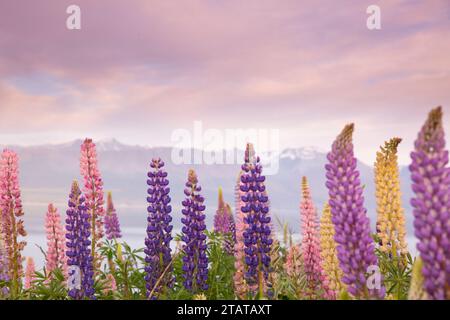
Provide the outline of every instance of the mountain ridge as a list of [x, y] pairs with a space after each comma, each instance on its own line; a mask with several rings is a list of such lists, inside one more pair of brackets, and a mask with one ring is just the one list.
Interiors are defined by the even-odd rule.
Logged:
[[[96, 142], [99, 161], [99, 167], [103, 177], [105, 190], [111, 190], [116, 207], [121, 210], [118, 215], [125, 226], [139, 226], [146, 223], [146, 173], [150, 169], [149, 164], [152, 157], [161, 157], [166, 163], [171, 189], [172, 203], [175, 211], [179, 210], [180, 204], [183, 198], [183, 190], [188, 169], [193, 168], [197, 171], [200, 183], [202, 185], [207, 207], [207, 224], [211, 225], [217, 202], [217, 191], [219, 186], [223, 188], [226, 201], [234, 206], [234, 188], [240, 168], [240, 163], [217, 165], [173, 164], [171, 160], [172, 147], [154, 147], [124, 144], [116, 139], [107, 139]], [[78, 139], [66, 143], [25, 146], [7, 146], [19, 154], [20, 181], [22, 189], [26, 223], [33, 229], [41, 227], [47, 203], [52, 202], [65, 206], [72, 179], [81, 179], [79, 172], [79, 153], [82, 140]], [[312, 146], [296, 148], [286, 148], [279, 153], [279, 173], [267, 177], [267, 188], [270, 199], [272, 213], [290, 225], [293, 231], [299, 231], [299, 209], [301, 177], [307, 176], [311, 187], [313, 198], [319, 214], [328, 196], [325, 186], [325, 174], [326, 152]], [[362, 182], [365, 186], [364, 194], [366, 199], [365, 204], [374, 229], [376, 215], [375, 190], [372, 167], [358, 160]], [[411, 195], [408, 167], [400, 166], [400, 175], [408, 229], [412, 231], [412, 217], [409, 202]], [[241, 159], [244, 150], [235, 150]], [[179, 217], [174, 218], [175, 225], [179, 224]], [[59, 211], [64, 212], [65, 208], [61, 207]]]

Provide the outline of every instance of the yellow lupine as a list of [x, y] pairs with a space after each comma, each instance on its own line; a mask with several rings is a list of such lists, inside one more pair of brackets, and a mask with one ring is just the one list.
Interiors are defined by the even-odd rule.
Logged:
[[335, 230], [332, 222], [330, 205], [326, 203], [323, 210], [322, 216], [320, 220], [320, 239], [322, 263], [322, 267], [329, 281], [329, 289], [334, 291], [338, 295], [345, 287], [341, 280], [343, 273], [339, 266], [339, 261], [337, 256], [336, 243], [334, 239]]
[[207, 300], [207, 298], [205, 294], [203, 293], [199, 293], [201, 294], [197, 294], [193, 296], [193, 300]]
[[377, 232], [381, 242], [380, 249], [385, 252], [390, 252], [393, 256], [404, 255], [407, 253], [406, 233], [404, 211], [401, 200], [400, 184], [397, 152], [397, 148], [402, 139], [399, 138], [393, 138], [385, 144], [377, 154], [375, 165], [375, 178], [377, 206]]

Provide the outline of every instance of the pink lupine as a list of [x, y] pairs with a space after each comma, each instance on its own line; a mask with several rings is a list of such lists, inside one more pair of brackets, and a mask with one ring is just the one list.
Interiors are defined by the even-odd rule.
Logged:
[[91, 139], [86, 139], [81, 146], [81, 155], [80, 164], [81, 174], [84, 180], [84, 186], [83, 191], [86, 198], [86, 204], [90, 218], [92, 242], [91, 243], [91, 253], [94, 258], [94, 269], [98, 269], [101, 264], [101, 257], [98, 250], [101, 245], [101, 240], [104, 235], [104, 230], [103, 226], [104, 220], [104, 205], [103, 182], [98, 167], [96, 147]]
[[[2, 237], [1, 232], [0, 233], [0, 282], [5, 281], [3, 282], [9, 281], [8, 262], [6, 254]], [[3, 285], [4, 286], [0, 286], [0, 299], [8, 294], [9, 290], [7, 286]]]
[[332, 298], [332, 292], [328, 290], [327, 281], [321, 266], [320, 243], [318, 224], [317, 212], [312, 200], [310, 189], [306, 177], [303, 177], [302, 182], [302, 190], [303, 196], [300, 207], [302, 227], [302, 241], [301, 246], [302, 250], [305, 274], [306, 274], [307, 287], [305, 293], [308, 298], [317, 298], [322, 290], [324, 295], [327, 298]]
[[46, 263], [46, 271], [49, 275], [57, 268], [61, 270], [66, 277], [67, 275], [67, 258], [65, 254], [66, 247], [65, 244], [65, 232], [62, 226], [61, 221], [61, 217], [57, 209], [54, 205], [50, 203], [46, 214], [45, 222], [47, 242]]
[[242, 192], [240, 189], [241, 172], [238, 177], [238, 180], [235, 189], [235, 215], [236, 239], [234, 253], [235, 251], [235, 267], [236, 271], [233, 278], [234, 282], [235, 293], [239, 299], [246, 299], [248, 291], [248, 287], [245, 280], [245, 249], [243, 233], [245, 232], [244, 214], [241, 209], [244, 204], [241, 198], [242, 196]]
[[31, 288], [36, 277], [35, 274], [36, 270], [35, 269], [35, 264], [33, 258], [29, 257], [28, 256], [26, 266], [25, 275], [24, 288], [28, 290], [29, 289]]
[[113, 293], [117, 290], [116, 280], [115, 280], [114, 276], [110, 273], [106, 274], [105, 285], [104, 291], [103, 289], [104, 294]]
[[20, 218], [24, 214], [22, 209], [21, 196], [18, 178], [18, 157], [15, 152], [5, 149], [1, 155], [0, 172], [0, 203], [1, 231], [8, 264], [9, 275], [8, 276], [11, 282], [10, 289], [10, 293], [13, 298], [17, 296], [21, 279], [23, 275], [22, 260], [21, 252], [25, 246], [26, 242], [17, 240], [19, 236], [25, 237], [27, 233], [24, 228], [23, 222]]
[[299, 277], [303, 269], [302, 260], [301, 249], [299, 245], [291, 245], [287, 251], [286, 256], [285, 269], [288, 276], [293, 277]]

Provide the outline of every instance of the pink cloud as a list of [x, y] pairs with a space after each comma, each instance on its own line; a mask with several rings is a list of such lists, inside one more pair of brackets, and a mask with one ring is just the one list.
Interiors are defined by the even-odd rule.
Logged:
[[[167, 144], [174, 128], [191, 126], [193, 120], [203, 120], [211, 127], [282, 127], [285, 145], [318, 144], [325, 148], [344, 123], [355, 120], [363, 138], [370, 143], [372, 150], [391, 135], [404, 134], [410, 144], [429, 108], [440, 104], [450, 113], [450, 60], [447, 55], [450, 50], [450, 4], [444, 0], [426, 1], [378, 1], [382, 11], [382, 31], [370, 31], [365, 28], [366, 5], [357, 0], [338, 2], [329, 0], [300, 2], [295, 0], [206, 1], [202, 0], [170, 1], [76, 1], [82, 10], [82, 31], [65, 30], [65, 8], [73, 2], [42, 0], [38, 2], [6, 1], [0, 3], [0, 136], [48, 132], [70, 132], [74, 135], [124, 136], [149, 144]], [[38, 93], [29, 90], [41, 77], [53, 77], [59, 85], [47, 87], [41, 83]]]

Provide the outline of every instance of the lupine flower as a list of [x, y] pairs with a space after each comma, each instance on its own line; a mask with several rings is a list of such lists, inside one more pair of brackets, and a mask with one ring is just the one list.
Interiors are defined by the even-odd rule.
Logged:
[[299, 245], [291, 245], [287, 251], [286, 258], [285, 267], [286, 273], [287, 273], [289, 277], [299, 277], [301, 274], [303, 270], [303, 265], [302, 258], [301, 249]]
[[45, 222], [47, 241], [46, 264], [46, 271], [49, 275], [53, 271], [58, 268], [62, 271], [65, 276], [67, 276], [67, 258], [65, 254], [66, 249], [65, 242], [65, 232], [62, 227], [60, 214], [57, 209], [53, 204], [49, 204], [48, 209], [46, 215]]
[[218, 233], [226, 234], [230, 232], [230, 222], [231, 218], [229, 214], [227, 214], [226, 209], [226, 204], [223, 198], [223, 195], [222, 188], [219, 188], [218, 204], [218, 208], [214, 217], [214, 231]]
[[114, 274], [108, 273], [106, 276], [105, 286], [104, 291], [103, 289], [104, 294], [113, 293], [117, 290], [116, 280], [115, 279], [113, 275]]
[[226, 204], [226, 212], [230, 217], [230, 230], [229, 235], [230, 235], [225, 241], [225, 251], [231, 255], [235, 254], [234, 253], [234, 248], [236, 241], [236, 225], [233, 214], [231, 206], [228, 204]]
[[445, 136], [442, 121], [442, 110], [439, 106], [431, 111], [415, 142], [415, 148], [411, 155], [412, 163], [409, 167], [413, 184], [412, 188], [415, 194], [411, 201], [413, 207], [415, 234], [419, 241], [417, 247], [423, 261], [423, 272], [425, 288], [431, 299], [450, 299], [450, 170], [447, 166], [449, 159], [448, 152], [445, 148]]
[[[8, 264], [7, 257], [4, 246], [4, 243], [0, 232], [0, 282], [3, 281], [9, 281]], [[7, 296], [7, 295], [9, 291], [7, 286], [4, 286], [0, 287], [0, 298], [3, 297]]]
[[28, 290], [29, 289], [32, 287], [33, 283], [33, 282], [36, 278], [35, 274], [36, 270], [35, 269], [35, 265], [34, 261], [32, 257], [28, 257], [26, 261], [25, 277], [24, 284], [24, 288]]
[[147, 200], [148, 204], [148, 217], [147, 236], [145, 240], [145, 260], [146, 264], [145, 268], [146, 274], [145, 278], [148, 298], [156, 299], [163, 288], [172, 284], [173, 280], [171, 262], [171, 250], [170, 245], [172, 238], [172, 231], [173, 227], [171, 214], [172, 208], [170, 204], [171, 199], [169, 195], [170, 191], [169, 184], [167, 177], [167, 172], [163, 171], [164, 163], [161, 159], [153, 159], [150, 165], [151, 170], [148, 174], [148, 178], [147, 183], [149, 187]]
[[232, 255], [233, 252], [235, 237], [235, 224], [231, 208], [228, 204], [226, 204], [223, 198], [223, 193], [221, 188], [219, 188], [218, 204], [218, 208], [214, 217], [214, 231], [223, 235], [227, 237], [224, 244], [225, 251]]
[[338, 297], [340, 293], [345, 287], [341, 280], [343, 273], [339, 266], [339, 261], [337, 256], [336, 243], [334, 239], [335, 231], [332, 221], [331, 210], [329, 205], [327, 202], [324, 207], [322, 216], [320, 220], [320, 241], [322, 264], [323, 269], [329, 281], [328, 288], [334, 292], [334, 296]]
[[203, 293], [199, 293], [201, 294], [197, 294], [193, 296], [193, 300], [207, 300], [207, 298], [205, 294]]
[[305, 294], [308, 298], [313, 299], [319, 297], [319, 292], [323, 291], [326, 296], [332, 295], [332, 292], [328, 292], [327, 279], [324, 274], [322, 267], [322, 261], [320, 251], [320, 245], [317, 212], [312, 199], [310, 189], [306, 177], [302, 177], [302, 200], [300, 206], [302, 228], [302, 241], [301, 245], [303, 258], [304, 268], [306, 276], [306, 286], [307, 286]]
[[252, 144], [247, 144], [245, 155], [245, 162], [242, 166], [242, 171], [240, 189], [243, 193], [241, 198], [244, 203], [241, 209], [245, 216], [244, 221], [246, 228], [243, 234], [245, 247], [245, 261], [247, 266], [245, 275], [246, 281], [252, 290], [256, 286], [258, 289], [258, 294], [261, 298], [265, 294], [264, 289], [270, 270], [270, 255], [272, 242], [270, 225], [271, 219], [269, 215], [268, 198], [265, 194], [266, 189], [264, 184], [265, 178], [262, 174], [262, 168], [259, 157], [255, 157], [254, 149]]
[[112, 193], [108, 191], [107, 200], [107, 205], [106, 214], [104, 218], [105, 231], [107, 239], [109, 240], [118, 239], [122, 237], [121, 232], [119, 220], [113, 203], [112, 197]]
[[424, 278], [422, 273], [423, 267], [423, 262], [419, 255], [416, 259], [414, 263], [411, 275], [411, 279], [409, 291], [408, 296], [408, 300], [429, 300], [428, 294], [425, 289]]
[[[69, 267], [68, 283], [69, 287], [69, 296], [74, 299], [95, 299], [93, 285], [94, 285], [93, 274], [93, 258], [91, 252], [90, 229], [89, 214], [85, 202], [85, 198], [82, 194], [77, 182], [75, 180], [72, 185], [71, 192], [69, 197], [66, 221], [66, 245], [67, 249], [66, 254], [68, 259], [67, 263]], [[77, 279], [78, 275], [81, 283], [80, 286], [70, 280]]]
[[94, 258], [93, 266], [95, 270], [100, 268], [102, 257], [98, 251], [98, 250], [102, 243], [101, 239], [103, 238], [104, 234], [103, 225], [104, 211], [103, 207], [104, 201], [103, 188], [103, 184], [98, 167], [97, 158], [96, 147], [91, 139], [86, 139], [81, 146], [80, 171], [84, 181], [84, 186], [83, 191], [86, 197], [86, 204], [90, 218], [91, 234], [92, 238], [91, 249], [91, 253]]
[[188, 180], [186, 184], [186, 188], [184, 192], [187, 198], [182, 203], [183, 207], [182, 211], [183, 217], [181, 220], [184, 225], [182, 229], [183, 253], [183, 276], [184, 280], [183, 284], [186, 289], [193, 292], [200, 290], [204, 291], [208, 289], [207, 278], [208, 280], [208, 259], [206, 253], [207, 248], [205, 230], [206, 230], [204, 209], [205, 211], [204, 199], [200, 194], [201, 188], [198, 183], [198, 179], [195, 171], [191, 169], [188, 175]]
[[24, 228], [23, 222], [20, 218], [24, 214], [22, 208], [21, 196], [18, 178], [18, 157], [15, 152], [5, 149], [1, 155], [0, 172], [0, 202], [1, 224], [1, 229], [8, 265], [9, 274], [8, 276], [11, 282], [11, 289], [10, 293], [14, 297], [18, 294], [19, 286], [23, 273], [21, 252], [26, 245], [26, 241], [19, 241], [19, 236], [25, 237], [27, 234]]
[[377, 226], [378, 235], [381, 241], [380, 249], [384, 252], [388, 252], [394, 256], [406, 255], [408, 251], [407, 249], [404, 210], [401, 202], [400, 183], [397, 156], [397, 148], [402, 139], [394, 138], [384, 144], [386, 145], [377, 153], [375, 165], [375, 177], [377, 208]]
[[238, 178], [235, 189], [235, 219], [236, 239], [234, 248], [235, 260], [235, 269], [236, 271], [233, 277], [235, 293], [239, 299], [246, 299], [248, 292], [248, 288], [245, 279], [245, 272], [246, 268], [245, 261], [245, 249], [243, 233], [245, 232], [246, 227], [244, 221], [244, 214], [241, 209], [245, 205], [241, 198], [243, 194], [240, 188], [240, 183], [242, 172], [240, 172]]
[[326, 167], [327, 186], [329, 193], [329, 202], [332, 214], [332, 221], [335, 227], [335, 238], [340, 266], [344, 274], [341, 281], [348, 286], [348, 292], [355, 297], [384, 297], [385, 289], [381, 284], [379, 288], [368, 288], [366, 276], [370, 269], [377, 266], [377, 259], [374, 252], [374, 245], [370, 230], [370, 224], [364, 204], [363, 189], [359, 178], [360, 174], [356, 167], [357, 162], [353, 152], [352, 134], [355, 126], [351, 124], [345, 127], [333, 144], [331, 152], [327, 155], [328, 163]]

